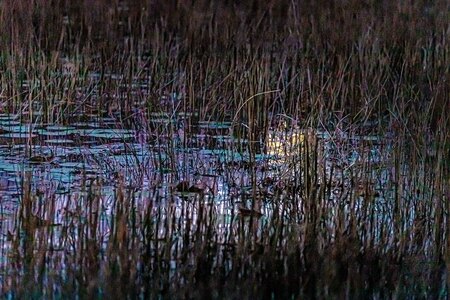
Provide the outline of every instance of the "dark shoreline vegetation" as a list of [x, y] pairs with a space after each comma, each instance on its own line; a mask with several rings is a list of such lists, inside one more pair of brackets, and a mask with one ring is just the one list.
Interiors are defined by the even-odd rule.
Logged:
[[251, 298], [444, 299], [449, 297], [450, 245], [450, 164], [449, 7], [447, 1], [180, 1], [84, 1], [2, 0], [0, 4], [0, 296], [10, 299], [31, 298]]

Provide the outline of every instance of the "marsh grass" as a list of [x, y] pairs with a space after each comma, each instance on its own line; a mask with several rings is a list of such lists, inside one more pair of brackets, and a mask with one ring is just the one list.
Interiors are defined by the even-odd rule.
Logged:
[[[23, 185], [15, 219], [1, 243], [9, 248], [0, 275], [2, 295], [9, 297], [130, 297], [228, 298], [275, 297], [337, 298], [448, 297], [449, 277], [450, 150], [448, 13], [446, 1], [382, 2], [340, 1], [271, 1], [267, 2], [175, 1], [8, 1], [0, 2], [0, 52], [1, 112], [20, 115], [20, 121], [32, 124], [69, 124], [87, 119], [113, 117], [119, 127], [136, 129], [140, 146], [158, 149], [158, 154], [142, 160], [135, 149], [126, 147], [129, 158], [123, 166], [112, 157], [92, 163], [114, 170], [113, 186], [105, 185], [105, 178], [84, 181], [81, 189], [60, 197], [53, 189], [35, 190], [30, 173], [22, 174]], [[218, 134], [219, 130], [198, 126], [199, 122], [230, 122], [229, 133], [233, 140], [222, 145], [227, 150], [247, 157], [239, 161], [226, 155], [226, 160], [207, 162], [201, 154], [187, 155], [192, 147], [208, 148], [208, 142], [200, 142], [192, 137]], [[274, 134], [284, 135], [275, 159], [259, 160]], [[178, 196], [173, 189], [183, 180], [198, 189], [193, 194]], [[216, 181], [196, 185], [197, 176], [212, 171]], [[229, 187], [227, 196], [220, 198], [215, 187], [218, 181]], [[301, 140], [292, 143], [292, 136], [301, 132]], [[33, 139], [28, 138], [28, 152], [33, 146]]]

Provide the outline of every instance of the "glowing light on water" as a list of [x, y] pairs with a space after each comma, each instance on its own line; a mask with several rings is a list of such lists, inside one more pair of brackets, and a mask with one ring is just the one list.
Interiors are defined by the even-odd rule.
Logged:
[[292, 155], [298, 152], [299, 149], [304, 145], [305, 139], [305, 132], [295, 129], [289, 132], [277, 131], [273, 131], [269, 132], [268, 138], [266, 144], [266, 151], [268, 155], [272, 155], [278, 158], [280, 158]]

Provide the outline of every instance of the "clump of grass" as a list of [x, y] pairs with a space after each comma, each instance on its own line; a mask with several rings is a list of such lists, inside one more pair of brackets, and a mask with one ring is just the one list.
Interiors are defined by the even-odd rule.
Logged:
[[[159, 154], [143, 160], [131, 149], [125, 166], [111, 158], [94, 162], [115, 172], [112, 194], [100, 179], [85, 183], [80, 191], [62, 198], [50, 189], [43, 193], [33, 188], [30, 175], [25, 176], [14, 228], [7, 234], [13, 254], [7, 269], [1, 269], [10, 284], [0, 286], [2, 294], [21, 297], [31, 293], [39, 296], [136, 297], [245, 297], [263, 296], [327, 298], [332, 297], [446, 297], [449, 283], [442, 280], [450, 261], [448, 224], [450, 173], [448, 98], [448, 26], [445, 1], [406, 3], [364, 3], [355, 0], [326, 5], [320, 1], [288, 1], [239, 3], [166, 1], [90, 1], [83, 3], [48, 1], [3, 1], [0, 5], [0, 53], [1, 111], [19, 115], [22, 122], [37, 124], [57, 123], [66, 124], [87, 118], [113, 117], [121, 128], [133, 128], [139, 131], [142, 147], [157, 148]], [[231, 122], [232, 139], [224, 148], [234, 154], [221, 161], [188, 154], [192, 144], [207, 149], [209, 143], [196, 141], [194, 136], [211, 134], [198, 128], [199, 121]], [[212, 169], [216, 169], [215, 177], [231, 189], [223, 200], [211, 188], [187, 195], [175, 195], [172, 189], [181, 179], [193, 184], [196, 176]], [[277, 158], [260, 160], [272, 138], [281, 138]]]

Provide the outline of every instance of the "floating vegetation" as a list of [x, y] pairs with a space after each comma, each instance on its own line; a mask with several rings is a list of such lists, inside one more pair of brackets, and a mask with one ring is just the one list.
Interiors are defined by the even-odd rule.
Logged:
[[25, 140], [32, 139], [37, 137], [37, 135], [33, 133], [21, 132], [17, 132], [13, 133], [6, 133], [0, 134], [0, 140], [1, 138], [6, 139], [13, 139], [17, 140], [21, 139], [22, 141]]
[[47, 139], [49, 140], [44, 140], [44, 143], [48, 145], [69, 145], [74, 144], [74, 141], [70, 139]]
[[112, 139], [127, 140], [131, 139], [135, 137], [133, 131], [125, 129], [96, 129], [88, 130], [90, 129], [86, 129], [82, 130], [79, 130], [78, 133], [79, 134], [83, 137], [87, 137], [105, 139]]
[[18, 124], [20, 125], [15, 125], [1, 126], [0, 128], [5, 131], [10, 133], [19, 134], [35, 133], [33, 126], [29, 125], [24, 125]]
[[232, 125], [232, 122], [220, 122], [204, 121], [200, 121], [197, 126], [201, 129], [215, 129], [219, 130], [224, 129], [230, 129]]
[[52, 125], [51, 126], [47, 126], [46, 129], [47, 131], [60, 132], [60, 131], [65, 132], [70, 132], [76, 129], [76, 127], [70, 126]]

